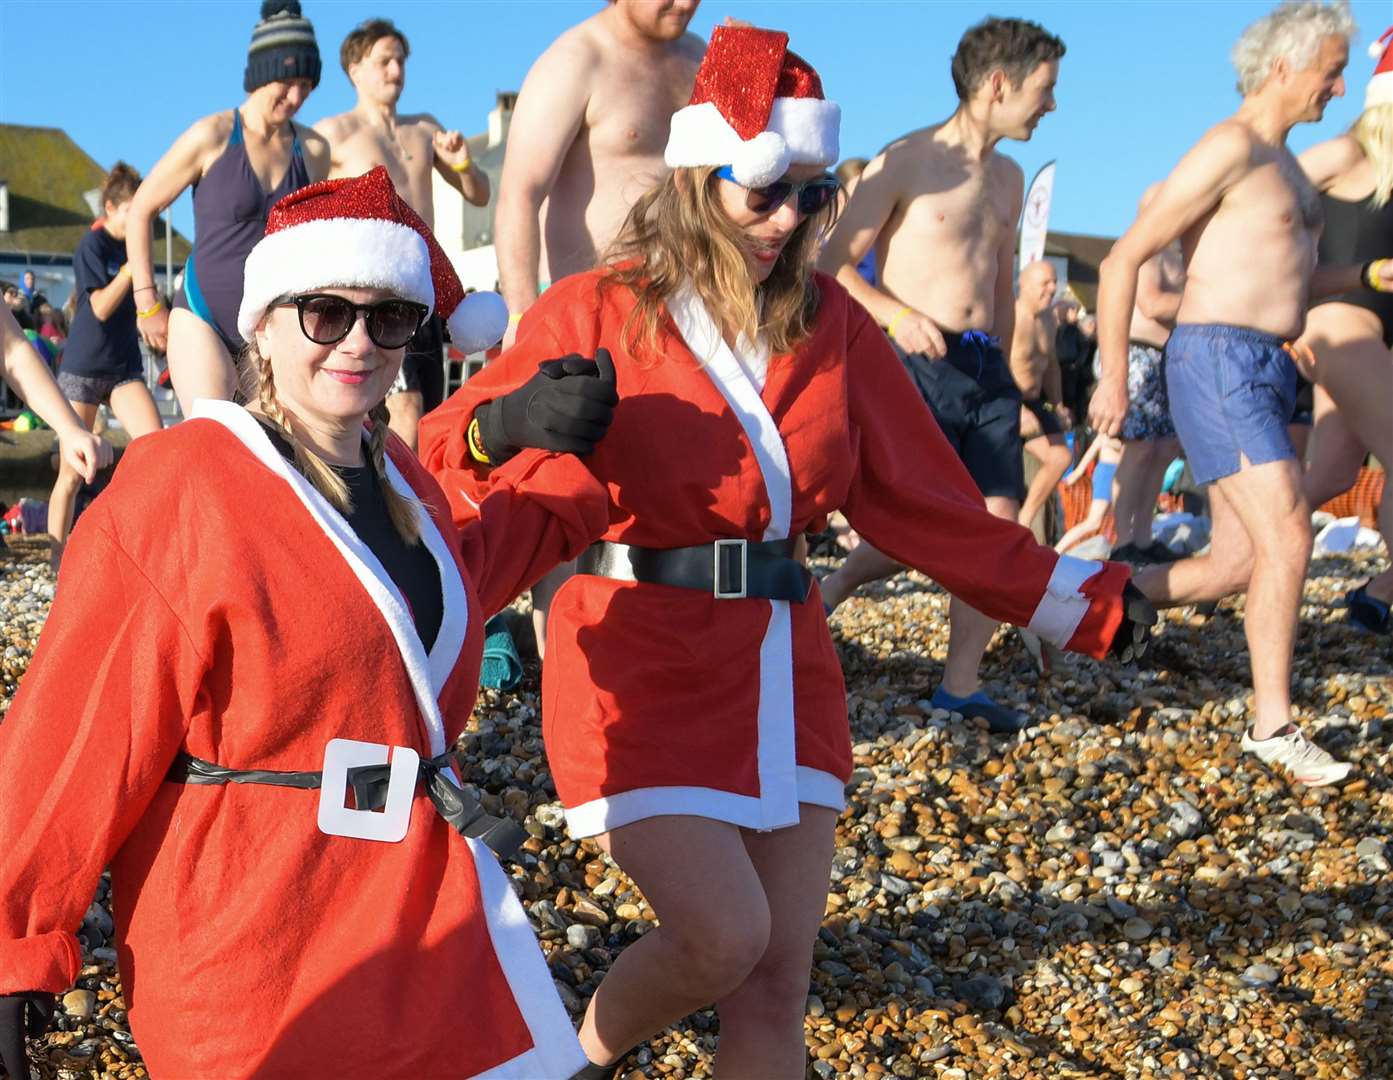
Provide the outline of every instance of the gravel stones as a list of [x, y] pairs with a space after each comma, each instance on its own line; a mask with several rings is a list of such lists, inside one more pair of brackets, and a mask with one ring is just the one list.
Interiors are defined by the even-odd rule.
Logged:
[[[1012, 633], [999, 633], [982, 668], [991, 695], [1031, 713], [1033, 727], [1006, 739], [928, 707], [945, 656], [947, 595], [918, 575], [903, 575], [845, 603], [831, 622], [846, 674], [853, 748], [847, 810], [838, 821], [832, 887], [813, 952], [804, 1029], [811, 1076], [828, 1079], [1191, 1080], [1196, 1077], [1333, 1080], [1393, 1076], [1393, 879], [1385, 865], [1393, 816], [1393, 661], [1374, 641], [1347, 628], [1340, 597], [1383, 565], [1378, 558], [1361, 555], [1316, 559], [1304, 596], [1293, 688], [1298, 718], [1331, 751], [1356, 763], [1355, 778], [1338, 788], [1301, 790], [1245, 760], [1238, 749], [1250, 702], [1239, 599], [1204, 620], [1183, 609], [1165, 614], [1146, 665], [1126, 668], [1067, 657], [1042, 679]], [[658, 924], [641, 891], [593, 844], [568, 838], [541, 742], [535, 664], [516, 693], [484, 691], [460, 745], [464, 779], [490, 812], [523, 811], [530, 839], [508, 873], [532, 921], [562, 1002], [576, 1020], [618, 954]], [[86, 1020], [60, 1009], [56, 1028], [35, 1042], [40, 1076], [143, 1078], [105, 928], [110, 906], [102, 885], [82, 927], [104, 938], [87, 950], [75, 988], [95, 997]], [[25, 668], [47, 608], [45, 553], [20, 541], [0, 557], [0, 644], [16, 650], [1, 666], [0, 711]], [[621, 1077], [709, 1078], [720, 1020], [702, 1009], [628, 1055]]]

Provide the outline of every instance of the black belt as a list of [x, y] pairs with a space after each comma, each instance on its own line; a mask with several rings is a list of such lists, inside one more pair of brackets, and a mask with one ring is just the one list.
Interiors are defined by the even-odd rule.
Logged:
[[[439, 815], [460, 834], [484, 843], [501, 859], [511, 858], [528, 835], [515, 821], [488, 815], [479, 803], [453, 782], [446, 771], [455, 765], [453, 751], [449, 751], [437, 757], [419, 760], [419, 777], [425, 782], [427, 794]], [[165, 778], [169, 782], [201, 785], [234, 783], [266, 785], [317, 790], [322, 784], [322, 773], [318, 771], [237, 770], [179, 752]], [[348, 780], [354, 792], [356, 808], [360, 810], [378, 810], [385, 804], [390, 764], [354, 767], [348, 770]]]
[[577, 572], [618, 579], [695, 589], [713, 594], [718, 599], [763, 598], [803, 603], [812, 589], [812, 574], [792, 556], [797, 539], [788, 539], [752, 543], [743, 539], [724, 539], [691, 547], [658, 549], [600, 541], [584, 551], [577, 561]]

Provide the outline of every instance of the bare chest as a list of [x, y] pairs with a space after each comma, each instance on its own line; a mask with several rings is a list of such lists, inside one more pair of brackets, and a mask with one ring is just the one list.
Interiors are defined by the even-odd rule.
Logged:
[[943, 162], [929, 163], [918, 177], [917, 194], [907, 202], [903, 212], [902, 227], [915, 238], [928, 242], [994, 247], [1006, 228], [1010, 228], [1012, 213], [1009, 190], [1006, 185], [997, 181], [990, 171], [974, 167], [966, 169]]
[[656, 68], [615, 63], [605, 67], [597, 76], [586, 114], [586, 129], [583, 136], [594, 158], [611, 157], [661, 158], [667, 141], [672, 116], [690, 97], [694, 73], [688, 64], [667, 63]]
[[1323, 213], [1318, 193], [1290, 154], [1285, 151], [1255, 168], [1226, 194], [1212, 220], [1226, 232], [1233, 228], [1241, 228], [1276, 241], [1288, 238], [1293, 242], [1303, 244], [1314, 238], [1323, 226]]
[[361, 125], [347, 134], [335, 148], [334, 157], [337, 170], [346, 175], [357, 175], [379, 165], [385, 166], [399, 189], [411, 178], [422, 174], [429, 169], [434, 154], [430, 132], [420, 125], [398, 125], [395, 130]]

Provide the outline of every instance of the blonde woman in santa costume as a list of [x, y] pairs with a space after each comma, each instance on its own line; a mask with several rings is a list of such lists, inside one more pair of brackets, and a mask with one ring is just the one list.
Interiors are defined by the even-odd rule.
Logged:
[[746, 27], [715, 29], [690, 105], [674, 115], [665, 159], [675, 172], [633, 207], [616, 265], [558, 282], [524, 315], [515, 345], [423, 423], [423, 453], [462, 518], [517, 461], [507, 391], [529, 377], [542, 357], [607, 348], [614, 357], [620, 403], [607, 437], [586, 464], [610, 490], [609, 529], [557, 596], [551, 613], [543, 691], [548, 758], [573, 836], [594, 838], [641, 887], [660, 924], [618, 957], [591, 1002], [580, 1033], [594, 1076], [604, 1076], [631, 1046], [698, 1007], [716, 1001], [722, 1023], [717, 1076], [801, 1078], [806, 1065], [802, 1023], [814, 938], [824, 912], [834, 832], [852, 766], [844, 687], [815, 582], [793, 556], [796, 538], [840, 508], [859, 534], [995, 617], [1030, 626], [1055, 643], [1102, 657], [1114, 643], [1143, 641], [1144, 600], [1129, 609], [1126, 567], [1060, 558], [1016, 525], [991, 516], [878, 327], [833, 279], [808, 270], [835, 196], [839, 109], [823, 98], [817, 73], [786, 48], [786, 34]]
[[[322, 182], [281, 200], [248, 260], [239, 317], [252, 407], [202, 400], [189, 421], [132, 445], [109, 488], [75, 528], [61, 574], [84, 587], [59, 590], [40, 644], [0, 733], [0, 1056], [11, 1076], [25, 1075], [22, 1033], [76, 977], [83, 961], [74, 934], [103, 868], [111, 865], [118, 953], [132, 1029], [154, 1077], [561, 1077], [585, 1061], [523, 912], [493, 854], [521, 839], [516, 826], [486, 817], [463, 791], [448, 753], [474, 705], [486, 616], [604, 531], [606, 493], [574, 456], [531, 454], [497, 470], [490, 494], [470, 513], [450, 512], [439, 488], [387, 426], [383, 404], [410, 337], [434, 308], [470, 350], [500, 338], [507, 315], [494, 293], [468, 298], [435, 240], [379, 168], [360, 178]], [[563, 419], [581, 410], [591, 433], [601, 435], [614, 390], [595, 363], [571, 358], [529, 390], [524, 412]]]
[[[1306, 375], [1315, 383], [1315, 421], [1305, 480], [1307, 502], [1316, 507], [1350, 488], [1369, 452], [1387, 466], [1393, 459], [1393, 292], [1379, 291], [1377, 274], [1365, 273], [1372, 288], [1324, 299], [1309, 311], [1304, 334], [1296, 349], [1297, 361], [1310, 360]], [[1371, 50], [1379, 62], [1366, 91], [1365, 108], [1349, 132], [1308, 149], [1298, 159], [1321, 194], [1325, 220], [1318, 253], [1320, 263], [1358, 263], [1393, 256], [1393, 30], [1388, 29]], [[1393, 569], [1388, 569], [1346, 595], [1348, 614], [1355, 626], [1384, 635], [1393, 634]], [[1393, 484], [1385, 484], [1377, 520], [1389, 551], [1393, 553]]]

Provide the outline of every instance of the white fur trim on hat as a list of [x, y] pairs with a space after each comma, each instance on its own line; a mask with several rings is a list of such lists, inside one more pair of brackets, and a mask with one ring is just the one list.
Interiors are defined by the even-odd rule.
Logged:
[[1393, 71], [1376, 74], [1370, 81], [1366, 90], [1365, 109], [1383, 105], [1393, 104]]
[[335, 218], [310, 221], [264, 236], [247, 257], [244, 272], [244, 290], [238, 317], [238, 330], [249, 343], [269, 303], [281, 296], [328, 287], [382, 288], [434, 310], [435, 298], [428, 247], [417, 230], [396, 222], [366, 218]]
[[750, 140], [742, 140], [712, 101], [684, 107], [673, 114], [664, 162], [671, 168], [730, 164], [738, 182], [754, 188], [777, 180], [791, 164], [831, 165], [838, 159], [840, 107], [833, 102], [811, 98], [775, 98], [768, 128]]
[[489, 348], [500, 340], [507, 328], [509, 315], [507, 305], [498, 293], [490, 291], [474, 293], [464, 297], [458, 304], [447, 320], [452, 345], [461, 352], [470, 353]]

